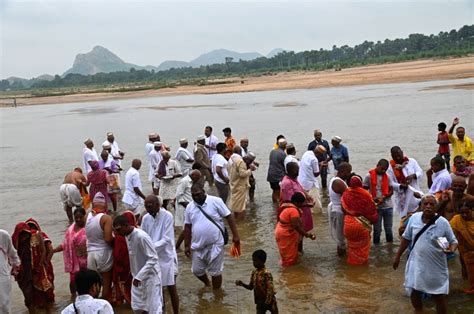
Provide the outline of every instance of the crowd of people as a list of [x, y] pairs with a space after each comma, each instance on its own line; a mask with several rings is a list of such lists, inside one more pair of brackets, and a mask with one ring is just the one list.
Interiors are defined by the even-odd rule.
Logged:
[[[7, 231], [0, 230], [0, 249], [1, 275], [0, 312], [10, 312], [11, 273], [23, 292], [25, 304], [30, 310], [47, 307], [54, 302], [54, 273], [51, 261], [53, 254], [63, 252], [64, 270], [70, 276], [70, 294], [76, 299], [62, 313], [113, 313], [112, 305], [128, 304], [136, 313], [161, 313], [165, 307], [163, 293], [168, 291], [173, 312], [180, 313], [179, 290], [176, 284], [176, 277], [180, 271], [177, 253], [184, 241], [184, 254], [192, 260], [192, 272], [204, 285], [217, 289], [221, 288], [224, 265], [225, 246], [230, 240], [225, 221], [232, 234], [232, 245], [239, 248], [240, 238], [236, 220], [245, 218], [247, 203], [253, 202], [256, 182], [253, 173], [260, 165], [249, 148], [249, 138], [242, 138], [238, 146], [229, 127], [223, 129], [224, 141], [218, 141], [211, 126], [206, 126], [203, 135], [197, 136], [192, 152], [187, 138], [181, 138], [174, 158], [168, 145], [162, 142], [158, 133], [150, 133], [145, 148], [148, 166], [148, 180], [154, 193], [145, 196], [140, 178], [141, 160], [132, 159], [130, 168], [122, 175], [125, 154], [120, 148], [113, 134], [108, 132], [98, 155], [91, 138], [84, 141], [83, 164], [67, 174], [59, 190], [69, 224], [62, 243], [56, 247], [37, 222], [31, 218], [16, 225], [11, 239]], [[405, 270], [405, 286], [415, 309], [421, 310], [423, 294], [433, 295], [438, 313], [446, 313], [445, 295], [449, 294], [449, 277], [447, 261], [459, 247], [463, 275], [470, 286], [464, 291], [474, 295], [474, 153], [471, 141], [456, 117], [447, 133], [445, 123], [440, 123], [438, 138], [439, 150], [430, 161], [431, 167], [426, 173], [429, 193], [423, 193], [420, 184], [425, 174], [415, 159], [408, 157], [398, 145], [391, 148], [390, 159], [381, 159], [363, 176], [353, 173], [348, 150], [340, 136], [333, 136], [330, 147], [319, 129], [299, 160], [294, 145], [280, 134], [270, 152], [267, 178], [276, 212], [275, 240], [280, 254], [281, 267], [291, 267], [301, 258], [304, 238], [316, 239], [312, 214], [324, 212], [321, 200], [321, 193], [327, 193], [330, 201], [327, 210], [330, 231], [335, 243], [337, 254], [351, 265], [368, 264], [372, 243], [378, 246], [384, 229], [386, 242], [394, 242], [393, 228], [394, 210], [401, 219], [398, 231], [401, 242], [392, 267], [397, 269], [404, 251], [410, 251]], [[272, 276], [265, 266], [267, 256], [264, 250], [256, 250], [252, 256], [255, 269], [248, 285], [239, 280], [235, 284], [254, 291], [257, 313], [278, 312]], [[328, 179], [330, 163], [334, 169], [334, 175]]]

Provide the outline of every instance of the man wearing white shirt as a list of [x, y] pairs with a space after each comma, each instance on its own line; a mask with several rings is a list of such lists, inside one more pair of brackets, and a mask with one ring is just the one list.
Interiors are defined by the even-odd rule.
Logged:
[[143, 207], [143, 200], [145, 199], [145, 195], [141, 191], [142, 187], [140, 177], [138, 170], [140, 169], [141, 165], [141, 161], [138, 159], [133, 159], [131, 168], [127, 172], [125, 178], [125, 192], [121, 201], [126, 205], [127, 209], [131, 210], [136, 216], [140, 215], [140, 212]]
[[239, 236], [233, 215], [220, 198], [206, 195], [203, 187], [196, 183], [191, 189], [193, 200], [187, 207], [185, 211], [185, 255], [191, 257], [192, 251], [192, 271], [195, 276], [207, 286], [211, 285], [207, 273], [212, 277], [212, 288], [219, 289], [222, 284], [222, 274], [224, 266], [224, 234], [226, 233], [223, 218], [226, 218], [232, 232], [234, 245], [239, 246], [240, 242]]
[[79, 313], [96, 314], [113, 314], [114, 310], [108, 301], [98, 298], [101, 288], [101, 279], [99, 274], [95, 270], [84, 269], [75, 274], [75, 284], [78, 295], [72, 304], [68, 305], [65, 309], [62, 310], [61, 314], [75, 314]]
[[446, 169], [446, 165], [444, 159], [439, 156], [432, 158], [430, 162], [431, 168], [426, 172], [427, 176], [429, 191], [430, 194], [434, 195], [438, 192], [442, 192], [451, 188], [452, 179], [449, 173]]
[[108, 132], [107, 135], [107, 140], [102, 144], [110, 144], [111, 148], [110, 152], [112, 156], [116, 162], [119, 167], [121, 166], [121, 161], [122, 161], [125, 154], [121, 151], [118, 144], [115, 140], [114, 134], [112, 132]]
[[99, 159], [97, 153], [93, 147], [94, 147], [94, 143], [91, 139], [87, 139], [84, 143], [86, 147], [84, 147], [83, 152], [83, 168], [85, 172], [85, 177], [91, 171], [92, 171], [90, 164], [91, 161], [98, 161]]
[[156, 133], [151, 133], [148, 135], [149, 141], [146, 143], [145, 148], [145, 154], [148, 160], [149, 169], [148, 176], [148, 180], [151, 184], [152, 182], [152, 188], [153, 186], [154, 170], [151, 164], [150, 158], [150, 154], [154, 149], [154, 142], [157, 141], [158, 134]]
[[229, 193], [229, 185], [228, 166], [228, 162], [224, 156], [225, 151], [226, 153], [227, 147], [225, 143], [218, 143], [216, 147], [218, 153], [213, 157], [211, 165], [214, 179], [216, 187], [218, 191], [219, 197], [223, 200], [224, 204], [227, 200]]
[[391, 148], [392, 159], [390, 162], [390, 166], [387, 171], [392, 186], [394, 190], [392, 197], [394, 208], [399, 214], [401, 218], [405, 217], [409, 212], [414, 212], [418, 208], [420, 195], [419, 190], [420, 192], [419, 182], [423, 175], [423, 171], [415, 159], [406, 157], [400, 147], [396, 146]]
[[159, 168], [159, 165], [163, 158], [161, 153], [162, 147], [162, 143], [159, 141], [153, 142], [154, 148], [150, 153], [149, 157], [151, 168], [153, 172], [151, 180], [152, 184], [153, 193], [158, 196], [159, 192], [160, 184], [160, 180], [157, 176], [157, 172]]
[[211, 126], [206, 126], [205, 129], [204, 133], [206, 138], [205, 139], [205, 146], [208, 153], [208, 157], [212, 162], [213, 156], [217, 154], [217, 150], [216, 147], [219, 142], [218, 138], [214, 135], [212, 133], [213, 130]]
[[162, 207], [162, 202], [159, 197], [150, 194], [145, 200], [145, 207], [148, 213], [143, 216], [141, 227], [150, 237], [154, 245], [154, 247], [158, 255], [161, 271], [162, 286], [167, 287], [171, 300], [174, 314], [179, 312], [179, 299], [176, 288], [175, 277], [178, 272], [178, 265], [175, 247], [175, 243], [173, 223], [173, 215], [168, 211]]
[[[111, 152], [112, 152], [112, 145], [107, 141], [105, 141], [102, 145], [102, 147], [103, 151], [101, 152], [106, 151], [108, 154], [107, 159], [104, 166], [110, 168], [114, 159], [114, 158]], [[100, 155], [102, 156], [102, 152]]]
[[191, 170], [194, 160], [193, 155], [187, 150], [188, 144], [188, 140], [185, 138], [179, 140], [180, 147], [178, 149], [175, 156], [176, 161], [179, 163], [183, 176], [187, 176]]
[[127, 245], [129, 253], [130, 267], [130, 271], [132, 275], [131, 304], [132, 310], [136, 313], [150, 313], [148, 314], [162, 313], [162, 306], [163, 302], [162, 297], [161, 272], [158, 255], [155, 249], [153, 242], [150, 237], [146, 232], [131, 225], [126, 217], [121, 215], [114, 218], [114, 230], [126, 238]]
[[13, 248], [12, 240], [8, 232], [4, 230], [0, 229], [0, 313], [10, 313], [11, 309], [11, 292], [12, 288], [11, 283], [11, 278], [12, 274], [18, 273], [19, 268], [20, 264], [20, 260], [14, 247]]
[[193, 184], [199, 182], [202, 177], [200, 170], [192, 170], [188, 175], [181, 179], [178, 185], [176, 192], [176, 202], [175, 207], [176, 209], [174, 219], [174, 224], [181, 232], [176, 243], [176, 249], [180, 249], [179, 248], [184, 239], [184, 217], [185, 209], [189, 203], [193, 201], [191, 193], [191, 188]]
[[320, 173], [319, 162], [316, 156], [317, 151], [320, 149], [317, 145], [313, 150], [309, 150], [304, 153], [301, 158], [298, 179], [299, 182], [303, 188], [314, 200], [313, 213], [322, 211], [319, 189], [319, 184], [318, 177]]

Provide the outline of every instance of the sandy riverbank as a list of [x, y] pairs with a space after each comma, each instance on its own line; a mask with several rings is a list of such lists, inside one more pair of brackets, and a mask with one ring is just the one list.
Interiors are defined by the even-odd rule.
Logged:
[[[317, 72], [286, 72], [273, 75], [267, 75], [255, 77], [245, 77], [242, 84], [239, 77], [224, 79], [233, 83], [203, 86], [179, 86], [175, 88], [166, 88], [155, 90], [150, 90], [127, 92], [118, 92], [79, 94], [60, 96], [29, 98], [17, 98], [17, 106], [67, 103], [91, 101], [103, 101], [115, 99], [127, 99], [162, 96], [190, 94], [211, 94], [292, 89], [306, 89], [328, 87], [375, 84], [457, 79], [474, 77], [474, 55], [469, 57], [434, 60], [424, 60], [382, 65], [376, 65], [345, 69], [337, 72], [333, 70]], [[0, 107], [12, 106], [12, 99], [0, 99]], [[451, 86], [448, 88], [473, 88], [468, 83], [461, 86]]]

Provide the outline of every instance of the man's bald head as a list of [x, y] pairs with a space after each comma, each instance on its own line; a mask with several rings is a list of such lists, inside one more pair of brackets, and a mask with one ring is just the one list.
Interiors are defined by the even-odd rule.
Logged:
[[151, 216], [155, 217], [158, 212], [159, 212], [161, 205], [161, 201], [159, 197], [153, 194], [146, 196], [144, 203], [146, 210]]
[[349, 177], [352, 171], [352, 167], [350, 163], [345, 162], [341, 162], [338, 169], [337, 174], [337, 176], [345, 180]]
[[132, 162], [132, 167], [136, 169], [137, 170], [139, 170], [141, 166], [142, 162], [141, 164], [141, 160], [137, 159], [133, 159]]
[[198, 170], [195, 170], [191, 171], [189, 175], [192, 181], [195, 183], [199, 181], [201, 177], [202, 176], [200, 171]]
[[234, 145], [233, 152], [234, 153], [240, 155], [242, 155], [242, 148], [240, 146], [236, 145], [235, 147]]

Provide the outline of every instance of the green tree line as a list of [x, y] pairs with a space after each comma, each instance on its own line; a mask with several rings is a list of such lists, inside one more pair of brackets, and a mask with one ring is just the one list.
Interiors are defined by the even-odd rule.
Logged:
[[108, 73], [100, 73], [93, 75], [69, 74], [64, 77], [57, 75], [50, 81], [35, 81], [30, 84], [16, 81], [12, 84], [7, 80], [0, 80], [0, 91], [12, 90], [33, 89], [43, 89], [75, 87], [100, 86], [105, 87], [115, 84], [124, 84], [133, 83], [138, 85], [151, 84], [158, 87], [172, 85], [179, 81], [190, 84], [198, 82], [205, 79], [229, 76], [240, 76], [282, 71], [303, 70], [316, 70], [339, 69], [361, 65], [395, 62], [435, 57], [464, 56], [474, 52], [474, 25], [466, 25], [457, 30], [452, 30], [448, 32], [441, 32], [437, 35], [410, 34], [407, 38], [373, 42], [367, 41], [353, 47], [346, 45], [339, 47], [334, 45], [331, 50], [320, 49], [299, 52], [285, 51], [271, 58], [263, 57], [248, 61], [229, 62], [198, 67], [174, 68], [164, 71], [131, 70]]

